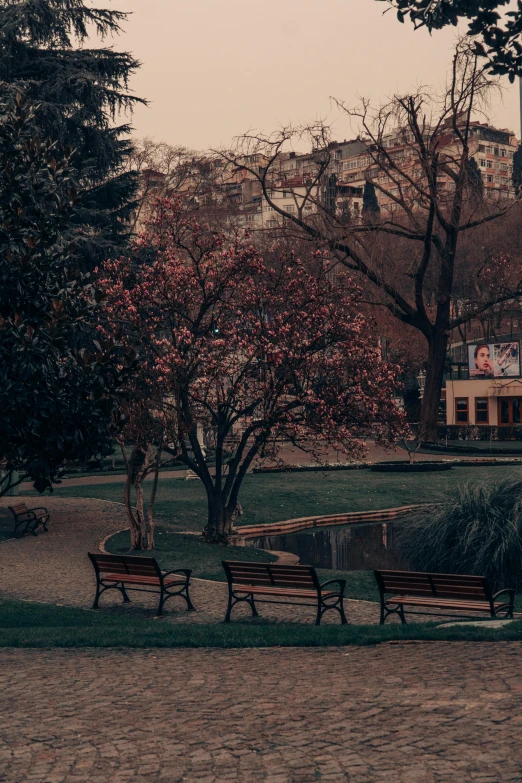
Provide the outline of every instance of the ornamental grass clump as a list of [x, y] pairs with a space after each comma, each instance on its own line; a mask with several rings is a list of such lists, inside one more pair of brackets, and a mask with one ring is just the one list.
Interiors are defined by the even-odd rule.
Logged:
[[488, 578], [493, 589], [512, 587], [522, 591], [522, 479], [509, 479], [501, 482], [488, 484], [470, 483], [458, 488], [453, 494], [441, 500], [439, 504], [408, 518], [397, 539], [397, 545], [404, 559], [410, 567], [420, 571], [459, 574], [482, 575]]

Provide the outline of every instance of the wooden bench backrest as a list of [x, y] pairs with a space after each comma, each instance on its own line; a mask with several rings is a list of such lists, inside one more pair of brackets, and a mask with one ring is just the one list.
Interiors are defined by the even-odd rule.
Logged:
[[486, 578], [481, 576], [465, 575], [452, 575], [436, 573], [411, 572], [401, 571], [374, 571], [380, 589], [383, 594], [388, 593], [426, 597], [434, 597], [468, 600], [490, 600], [491, 592]]
[[158, 563], [154, 558], [141, 556], [115, 555], [107, 554], [89, 553], [89, 557], [97, 572], [139, 576], [152, 576], [157, 578], [161, 573]]
[[319, 583], [315, 570], [312, 566], [244, 562], [238, 561], [222, 561], [229, 583], [284, 588], [316, 589]]
[[21, 503], [14, 506], [8, 506], [8, 508], [14, 513], [12, 514], [19, 515], [25, 513], [29, 512], [28, 511], [27, 505], [25, 503]]

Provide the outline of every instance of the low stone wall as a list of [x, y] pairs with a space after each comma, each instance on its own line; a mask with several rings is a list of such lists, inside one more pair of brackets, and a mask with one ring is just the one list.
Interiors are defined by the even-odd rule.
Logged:
[[370, 522], [384, 522], [394, 520], [414, 511], [424, 508], [432, 504], [415, 504], [411, 505], [373, 511], [355, 512], [349, 512], [338, 514], [306, 517], [287, 520], [281, 522], [258, 525], [247, 525], [237, 528], [235, 534], [229, 538], [231, 544], [242, 546], [247, 539], [299, 532], [304, 529]]

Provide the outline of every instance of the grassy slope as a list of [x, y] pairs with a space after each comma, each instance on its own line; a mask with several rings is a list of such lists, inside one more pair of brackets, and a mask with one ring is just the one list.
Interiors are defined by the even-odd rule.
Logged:
[[[431, 501], [442, 493], [470, 480], [476, 481], [499, 480], [508, 476], [522, 476], [522, 468], [504, 467], [477, 468], [461, 467], [448, 472], [407, 475], [398, 473], [392, 474], [373, 473], [367, 470], [353, 471], [247, 475], [241, 488], [240, 500], [244, 513], [237, 523], [242, 524], [268, 523], [291, 518], [349, 511], [370, 510]], [[201, 481], [176, 479], [160, 479], [156, 508], [156, 519], [161, 522], [167, 522], [179, 530], [200, 530], [206, 521], [206, 497]], [[74, 497], [92, 497], [121, 502], [123, 494], [123, 482], [113, 484], [67, 487], [62, 485], [55, 490], [55, 496]]]
[[[180, 534], [161, 526], [157, 529], [155, 549], [149, 554], [156, 557], [164, 570], [187, 567], [192, 568], [194, 577], [221, 581], [225, 581], [225, 575], [221, 564], [223, 559], [234, 560], [246, 560], [252, 562], [273, 562], [275, 558], [263, 550], [241, 547], [224, 547], [205, 544], [197, 536]], [[334, 578], [343, 578], [347, 580], [346, 593], [347, 597], [362, 600], [379, 601], [379, 596], [373, 575], [370, 571], [336, 572], [325, 569], [318, 569], [319, 578], [323, 581]], [[129, 535], [127, 531], [114, 535], [106, 544], [107, 550], [116, 554], [129, 552]]]
[[[366, 471], [352, 471], [248, 475], [245, 479], [240, 497], [244, 512], [238, 523], [245, 524], [273, 522], [296, 517], [348, 511], [378, 509], [432, 500], [458, 484], [470, 481], [491, 481], [522, 474], [522, 468], [504, 467], [454, 468], [451, 472], [408, 475], [399, 473], [383, 474]], [[206, 498], [201, 481], [177, 479], [160, 479], [155, 514], [157, 521], [166, 523], [174, 530], [201, 530], [205, 522]], [[224, 579], [220, 560], [233, 557], [230, 548], [225, 555], [222, 548], [204, 545], [187, 537], [174, 538], [172, 544], [161, 542], [159, 535], [156, 553], [163, 568], [192, 567], [195, 575], [205, 578]], [[319, 570], [320, 578], [324, 580], [337, 576], [347, 579], [347, 597], [375, 601], [378, 597], [372, 572], [338, 572]], [[57, 497], [94, 497], [118, 502], [122, 501], [123, 483], [69, 487], [61, 486], [54, 491]], [[116, 548], [111, 551], [127, 551], [128, 534], [122, 534], [121, 538], [112, 539]], [[255, 550], [249, 549], [247, 559], [256, 559]], [[241, 555], [246, 558], [246, 552], [242, 549]]]
[[312, 625], [271, 625], [249, 620], [230, 624], [200, 625], [171, 624], [151, 619], [125, 618], [99, 612], [18, 601], [0, 599], [0, 647], [116, 647], [139, 648], [164, 647], [212, 647], [229, 648], [238, 647], [368, 645], [397, 640], [433, 640], [522, 641], [522, 621], [497, 630], [473, 627], [457, 627], [439, 630], [431, 624], [372, 626], [324, 626], [316, 628]]

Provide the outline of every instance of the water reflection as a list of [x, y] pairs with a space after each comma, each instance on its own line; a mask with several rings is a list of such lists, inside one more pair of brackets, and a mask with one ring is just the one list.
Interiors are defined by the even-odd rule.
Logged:
[[336, 570], [357, 570], [406, 568], [394, 546], [394, 542], [398, 529], [398, 522], [373, 523], [325, 528], [310, 528], [297, 533], [262, 537], [247, 541], [247, 545], [259, 548], [285, 551], [297, 554], [301, 563]]

